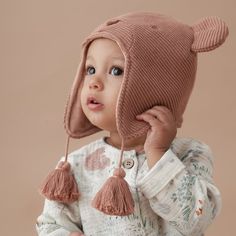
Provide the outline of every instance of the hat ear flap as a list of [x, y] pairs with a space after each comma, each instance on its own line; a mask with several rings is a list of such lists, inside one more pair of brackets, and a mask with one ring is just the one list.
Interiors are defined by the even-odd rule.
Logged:
[[192, 51], [197, 53], [200, 52], [204, 52], [213, 50], [223, 44], [225, 40], [229, 33], [228, 28], [225, 22], [218, 17], [216, 16], [212, 16], [210, 17], [206, 17], [201, 19], [196, 23], [192, 26], [192, 28], [194, 32], [194, 40], [192, 45], [191, 48]]

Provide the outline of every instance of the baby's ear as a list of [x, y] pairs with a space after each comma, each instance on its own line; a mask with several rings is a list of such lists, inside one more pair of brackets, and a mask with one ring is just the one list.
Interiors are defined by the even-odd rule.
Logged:
[[208, 51], [213, 50], [223, 44], [229, 33], [228, 28], [225, 22], [218, 17], [216, 16], [209, 16], [211, 17], [206, 17], [201, 19], [193, 25], [192, 24], [192, 28], [194, 32], [194, 40], [192, 45], [191, 48], [192, 51], [197, 53], [200, 52], [204, 52]]

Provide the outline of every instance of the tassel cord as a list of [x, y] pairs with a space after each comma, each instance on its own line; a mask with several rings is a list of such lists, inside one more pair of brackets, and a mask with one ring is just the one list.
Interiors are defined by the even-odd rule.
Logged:
[[67, 137], [66, 147], [65, 154], [65, 162], [67, 162], [68, 154], [68, 150], [70, 138], [69, 134]]
[[120, 169], [122, 164], [123, 158], [124, 144], [124, 141], [122, 137], [121, 151], [119, 163], [119, 167]]

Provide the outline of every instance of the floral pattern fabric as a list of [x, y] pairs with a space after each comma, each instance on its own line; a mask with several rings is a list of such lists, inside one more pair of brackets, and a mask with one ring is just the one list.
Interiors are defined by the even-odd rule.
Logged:
[[72, 167], [81, 195], [79, 201], [69, 204], [64, 204], [53, 201], [45, 200], [43, 211], [37, 218], [36, 229], [39, 236], [66, 236], [75, 231], [83, 233], [87, 236], [176, 236], [184, 235], [195, 236], [203, 236], [206, 229], [220, 212], [221, 208], [221, 195], [213, 180], [213, 156], [211, 150], [208, 145], [192, 138], [184, 138], [176, 137], [172, 142], [171, 146], [156, 164], [150, 170], [148, 167], [145, 153], [139, 153], [134, 150], [123, 151], [123, 161], [132, 159], [133, 164], [132, 168], [124, 168], [126, 174], [125, 178], [129, 185], [135, 204], [134, 213], [127, 216], [114, 216], [106, 215], [91, 207], [91, 201], [107, 179], [113, 174], [114, 169], [118, 166], [120, 154], [120, 150], [110, 145], [105, 140], [105, 136], [78, 149], [69, 154], [68, 159]]

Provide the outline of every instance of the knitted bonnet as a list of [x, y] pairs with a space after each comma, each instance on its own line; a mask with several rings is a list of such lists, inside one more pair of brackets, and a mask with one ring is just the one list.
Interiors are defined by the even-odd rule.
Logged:
[[136, 120], [136, 115], [140, 114], [156, 105], [163, 105], [171, 110], [177, 122], [177, 126], [181, 127], [184, 112], [194, 85], [197, 66], [197, 54], [215, 49], [223, 43], [228, 35], [228, 28], [224, 21], [215, 16], [203, 18], [191, 26], [183, 23], [172, 17], [157, 13], [147, 12], [132, 12], [109, 19], [99, 26], [83, 41], [82, 46], [81, 60], [67, 101], [64, 117], [65, 128], [68, 135], [66, 148], [65, 159], [45, 180], [40, 192], [49, 199], [66, 203], [70, 203], [79, 199], [79, 191], [73, 174], [67, 161], [69, 138], [82, 138], [102, 130], [89, 122], [82, 109], [80, 95], [85, 67], [86, 55], [90, 44], [94, 39], [105, 38], [115, 41], [120, 48], [125, 58], [124, 74], [116, 105], [116, 120], [117, 130], [122, 140], [120, 160], [119, 165], [111, 177], [107, 181], [92, 201], [92, 206], [107, 214], [116, 215], [127, 215], [133, 213], [134, 203], [127, 183], [124, 178], [125, 172], [121, 166], [123, 152], [126, 140], [141, 136], [148, 131], [150, 127], [148, 123]]

